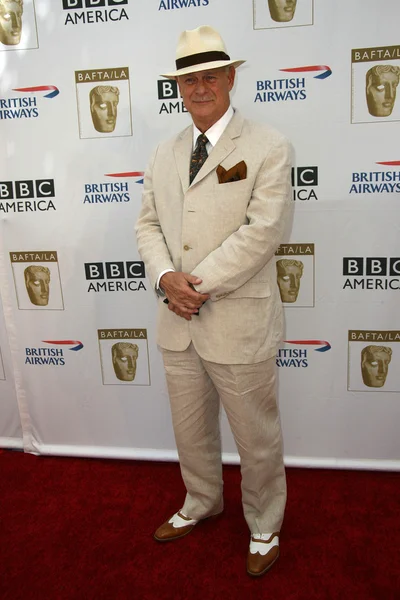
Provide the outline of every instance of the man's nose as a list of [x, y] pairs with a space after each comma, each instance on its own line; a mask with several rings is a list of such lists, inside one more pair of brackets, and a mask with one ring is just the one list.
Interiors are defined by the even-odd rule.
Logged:
[[196, 85], [196, 90], [197, 94], [202, 95], [206, 93], [207, 92], [207, 88], [203, 79], [199, 79], [199, 80]]
[[41, 281], [41, 293], [43, 294], [47, 294], [49, 289], [49, 284], [47, 282], [43, 281]]
[[289, 277], [290, 287], [290, 289], [295, 290], [296, 288], [296, 282], [295, 277], [292, 273]]

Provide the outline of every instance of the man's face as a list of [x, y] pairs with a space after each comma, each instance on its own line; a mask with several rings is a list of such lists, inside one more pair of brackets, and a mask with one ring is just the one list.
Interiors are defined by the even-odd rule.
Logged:
[[229, 93], [233, 86], [235, 77], [235, 70], [233, 67], [208, 70], [206, 70], [177, 77], [179, 87], [185, 107], [191, 115], [195, 124], [200, 130], [204, 132], [220, 119], [224, 114], [228, 108], [230, 103]]
[[292, 20], [295, 12], [297, 0], [268, 0], [269, 8], [272, 19], [277, 22], [287, 22]]
[[49, 299], [49, 293], [50, 275], [47, 271], [28, 271], [26, 274], [26, 278], [25, 282], [27, 291], [32, 304], [39, 306], [47, 306]]
[[23, 7], [22, 4], [9, 0], [0, 0], [0, 42], [6, 45], [15, 45], [19, 44], [21, 40]]
[[370, 115], [378, 117], [386, 117], [391, 115], [394, 105], [396, 97], [396, 89], [398, 85], [398, 75], [395, 73], [390, 71], [385, 73], [381, 73], [378, 79], [370, 74], [367, 77], [367, 84], [366, 91], [368, 108]]
[[377, 388], [381, 387], [385, 384], [388, 371], [388, 367], [392, 356], [383, 350], [371, 349], [365, 353], [362, 359], [362, 375], [364, 384], [369, 387], [373, 387]]
[[302, 274], [301, 268], [295, 265], [282, 265], [281, 261], [277, 261], [277, 280], [280, 292], [282, 302], [289, 303], [294, 303], [297, 299], [300, 286], [300, 281]]
[[94, 96], [95, 101], [91, 108], [93, 124], [96, 130], [102, 133], [109, 133], [114, 131], [117, 117], [117, 108], [119, 100], [118, 95], [112, 91], [102, 92], [98, 95]]
[[122, 381], [133, 381], [135, 377], [136, 373], [136, 363], [138, 355], [138, 351], [135, 347], [121, 348], [117, 346], [114, 350], [113, 359], [113, 364], [115, 373], [117, 378]]

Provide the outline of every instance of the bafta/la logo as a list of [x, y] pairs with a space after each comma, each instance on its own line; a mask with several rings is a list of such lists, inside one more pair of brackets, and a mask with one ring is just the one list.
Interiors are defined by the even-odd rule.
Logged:
[[397, 91], [400, 80], [400, 46], [389, 46], [353, 49], [351, 54], [352, 66], [352, 100], [351, 123], [387, 122], [400, 120], [400, 104], [396, 101]]
[[13, 91], [25, 94], [30, 92], [30, 95], [17, 96], [9, 98], [0, 98], [0, 120], [21, 119], [35, 118], [39, 117], [41, 105], [40, 102], [41, 98], [48, 99], [55, 98], [59, 93], [59, 89], [53, 85], [41, 85], [39, 86], [35, 86], [19, 88], [14, 88]]
[[70, 351], [76, 352], [80, 350], [84, 347], [82, 342], [77, 340], [43, 340], [42, 343], [50, 345], [51, 346], [37, 347], [25, 347], [25, 364], [46, 366], [65, 366], [67, 357], [64, 352], [64, 348]]
[[391, 169], [370, 171], [352, 172], [352, 181], [349, 194], [385, 194], [400, 193], [400, 168], [395, 169], [392, 167], [400, 167], [400, 160], [391, 160], [387, 161], [377, 161], [376, 164], [388, 167]]
[[274, 79], [260, 80], [256, 81], [256, 87], [257, 91], [254, 102], [272, 102], [305, 100], [307, 97], [307, 90], [308, 78], [297, 76], [306, 73], [317, 73], [313, 78], [319, 80], [324, 80], [332, 75], [332, 71], [330, 67], [326, 65], [311, 65], [307, 66], [293, 67], [279, 69], [282, 72], [295, 74], [296, 77]]
[[315, 303], [314, 298], [315, 294], [314, 290], [315, 286], [315, 245], [312, 243], [305, 243], [299, 244], [292, 243], [290, 244], [281, 244], [276, 252], [276, 259], [277, 281], [280, 293], [281, 300], [285, 307], [313, 307]]
[[400, 349], [399, 345], [400, 339], [400, 331], [396, 330], [349, 330], [348, 335], [348, 390], [362, 392], [400, 392], [400, 371], [398, 367]]
[[98, 336], [102, 377], [104, 385], [126, 385], [149, 386], [150, 382], [149, 355], [148, 348], [147, 329], [103, 329], [98, 331]]
[[313, 339], [309, 340], [285, 340], [283, 344], [286, 344], [298, 346], [298, 348], [280, 348], [276, 356], [276, 363], [278, 367], [284, 367], [305, 368], [309, 366], [309, 347], [314, 346], [313, 351], [320, 353], [325, 353], [331, 349], [330, 343], [324, 340], [318, 340]]
[[34, 0], [0, 0], [0, 51], [4, 51], [26, 49], [33, 49], [38, 48], [38, 43], [35, 11]]
[[130, 20], [126, 9], [128, 4], [128, 0], [62, 0], [63, 11], [67, 11], [64, 25], [90, 24], [97, 23], [118, 22], [122, 20]]
[[129, 82], [129, 67], [76, 71], [75, 76], [78, 111], [78, 115], [80, 138], [119, 137], [132, 136], [131, 102]]
[[297, 0], [253, 0], [253, 24], [254, 29], [264, 29], [295, 26], [305, 26], [313, 24], [314, 0], [303, 0], [298, 3]]
[[35, 251], [33, 252], [21, 251], [10, 252], [10, 258], [13, 274], [18, 307], [21, 310], [64, 310], [61, 282], [58, 260], [58, 256], [56, 251]]
[[[136, 184], [143, 184], [144, 171], [128, 171], [126, 172], [108, 173], [103, 176], [115, 179], [120, 179], [121, 181], [115, 182], [113, 181], [97, 183], [88, 183], [84, 185], [84, 196], [83, 203], [90, 204], [117, 204], [130, 202], [131, 198], [129, 187], [129, 182], [131, 181]], [[125, 179], [128, 181], [123, 181]]]

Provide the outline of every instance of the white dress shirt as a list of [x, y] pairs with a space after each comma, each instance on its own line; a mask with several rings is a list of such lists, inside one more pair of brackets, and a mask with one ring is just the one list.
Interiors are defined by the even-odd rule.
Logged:
[[[209, 155], [214, 146], [215, 146], [223, 133], [234, 114], [234, 111], [231, 105], [220, 119], [205, 132], [204, 132], [209, 142], [206, 145], [207, 154]], [[156, 290], [159, 295], [164, 295], [164, 293], [159, 286], [160, 279], [165, 273], [175, 271], [172, 269], [163, 270], [158, 277], [156, 284]], [[195, 149], [198, 137], [202, 133], [193, 122], [193, 150]]]

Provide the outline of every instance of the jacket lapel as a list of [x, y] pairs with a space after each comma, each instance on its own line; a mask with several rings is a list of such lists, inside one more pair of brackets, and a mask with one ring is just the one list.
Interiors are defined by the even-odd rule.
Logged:
[[236, 110], [234, 115], [225, 130], [198, 173], [192, 184], [195, 185], [207, 176], [211, 172], [216, 169], [221, 162], [235, 150], [236, 146], [233, 140], [241, 134], [244, 119]]
[[178, 172], [181, 182], [184, 195], [189, 187], [189, 176], [190, 160], [193, 144], [193, 130], [192, 126], [189, 126], [180, 134], [174, 146], [174, 154]]
[[[211, 172], [216, 169], [221, 162], [237, 147], [233, 140], [241, 134], [244, 119], [236, 110], [234, 115], [220, 138], [194, 180], [192, 186], [198, 183]], [[183, 131], [178, 138], [174, 146], [174, 155], [184, 195], [189, 187], [189, 178], [190, 158], [192, 153], [193, 143], [193, 132], [192, 125]]]

